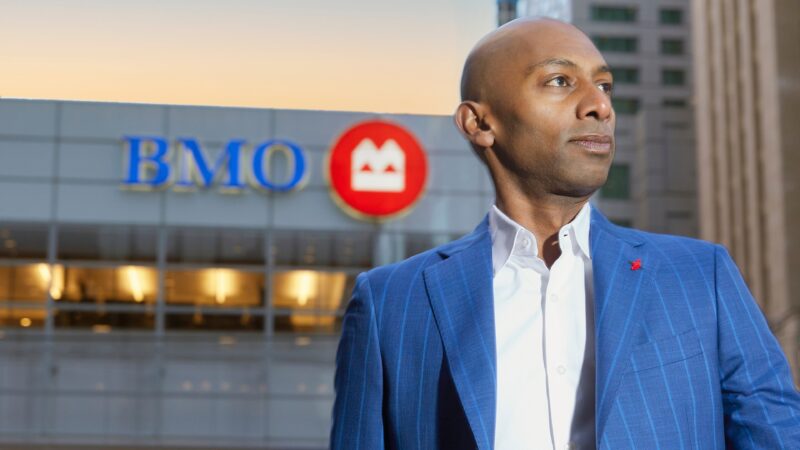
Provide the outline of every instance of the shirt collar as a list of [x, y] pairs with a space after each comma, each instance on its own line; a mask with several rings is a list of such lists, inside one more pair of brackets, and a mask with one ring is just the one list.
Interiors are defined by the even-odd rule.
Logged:
[[[532, 232], [524, 228], [500, 210], [497, 206], [493, 205], [489, 212], [489, 229], [492, 240], [492, 267], [495, 274], [505, 265], [515, 248], [525, 247], [524, 245], [520, 246], [519, 242], [527, 238], [530, 249], [527, 253], [533, 256], [538, 256], [538, 247], [536, 239]], [[572, 242], [577, 242], [578, 249], [586, 258], [591, 259], [589, 243], [590, 215], [590, 204], [587, 202], [574, 219], [562, 227], [558, 234], [568, 233], [572, 239]]]

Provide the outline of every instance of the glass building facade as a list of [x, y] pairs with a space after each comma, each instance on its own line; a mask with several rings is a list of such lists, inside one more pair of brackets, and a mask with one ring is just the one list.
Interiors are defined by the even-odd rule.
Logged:
[[[447, 117], [324, 112], [13, 100], [0, 100], [0, 448], [326, 448], [329, 429], [335, 352], [343, 314], [357, 274], [372, 267], [397, 261], [467, 233], [480, 222], [494, 198], [488, 176]], [[218, 186], [184, 188], [175, 183], [158, 189], [131, 189], [121, 184], [130, 165], [125, 148], [126, 136], [157, 136], [171, 142], [188, 137], [197, 139], [211, 162], [233, 138], [252, 144], [270, 139], [292, 140], [305, 152], [308, 173], [301, 188], [286, 192], [262, 192], [250, 187], [235, 195]], [[330, 145], [350, 126], [375, 118], [393, 122], [411, 132], [426, 151], [429, 173], [426, 191], [407, 214], [380, 223], [358, 220], [339, 208], [329, 193], [324, 166]]]

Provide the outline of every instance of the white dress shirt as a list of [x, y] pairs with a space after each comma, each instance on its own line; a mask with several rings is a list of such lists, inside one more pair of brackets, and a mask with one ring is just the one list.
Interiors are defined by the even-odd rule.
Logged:
[[495, 450], [554, 449], [593, 449], [595, 444], [594, 391], [595, 380], [593, 283], [589, 244], [590, 207], [587, 202], [573, 221], [560, 229], [557, 240], [562, 253], [549, 270], [538, 254], [537, 240], [532, 233], [515, 222], [493, 205], [489, 215], [489, 224], [492, 241], [493, 283], [497, 364], [497, 402], [495, 436]]

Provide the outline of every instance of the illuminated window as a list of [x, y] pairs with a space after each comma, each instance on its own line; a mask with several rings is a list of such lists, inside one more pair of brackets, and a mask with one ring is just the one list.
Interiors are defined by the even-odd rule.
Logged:
[[151, 304], [155, 302], [157, 290], [157, 271], [153, 268], [138, 266], [124, 266], [112, 268], [98, 268], [67, 266], [64, 269], [64, 290], [62, 298], [53, 297], [61, 303], [122, 304], [122, 305]]
[[0, 266], [0, 302], [5, 301], [44, 302], [47, 297], [47, 290], [53, 276], [53, 288], [51, 292], [55, 298], [60, 297], [63, 289], [63, 267], [57, 266], [51, 271], [49, 264], [39, 263], [14, 266]]
[[224, 268], [203, 268], [205, 269], [167, 270], [165, 277], [165, 297], [168, 304], [175, 305], [228, 308], [258, 307], [264, 304], [265, 293], [263, 273], [249, 272]]
[[45, 321], [45, 313], [44, 309], [29, 309], [7, 308], [0, 308], [0, 327], [5, 328], [35, 329], [42, 328]]
[[305, 332], [309, 331], [324, 332], [335, 332], [340, 324], [340, 316], [353, 287], [354, 277], [341, 272], [324, 272], [305, 270], [299, 270], [276, 273], [274, 277], [273, 305], [276, 310], [275, 316], [275, 331], [292, 331]]

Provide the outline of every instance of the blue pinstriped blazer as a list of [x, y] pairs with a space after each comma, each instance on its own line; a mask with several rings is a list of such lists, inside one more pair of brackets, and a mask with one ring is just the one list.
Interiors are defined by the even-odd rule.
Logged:
[[[685, 238], [653, 234], [617, 227], [592, 208], [590, 242], [594, 273], [596, 338], [596, 413], [597, 447], [603, 449], [712, 449], [721, 448], [800, 449], [800, 396], [793, 386], [787, 361], [726, 250], [720, 246]], [[337, 358], [331, 448], [352, 450], [403, 449], [492, 449], [494, 443], [496, 368], [491, 252], [491, 240], [486, 219], [470, 235], [397, 264], [377, 268], [359, 276], [345, 316]], [[631, 271], [631, 262], [639, 258], [643, 268]]]

